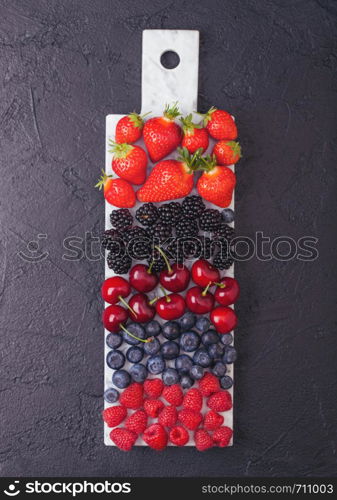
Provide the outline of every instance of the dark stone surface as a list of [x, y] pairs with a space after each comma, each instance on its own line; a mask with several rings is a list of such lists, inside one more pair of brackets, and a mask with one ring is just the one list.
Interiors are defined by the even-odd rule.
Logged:
[[[337, 468], [336, 403], [337, 360], [336, 295], [336, 216], [337, 6], [334, 0], [199, 1], [17, 0], [0, 0], [0, 53], [1, 235], [0, 338], [1, 366], [0, 389], [0, 475], [34, 475], [231, 476], [335, 476]], [[236, 343], [240, 356], [236, 369], [235, 406], [235, 446], [230, 449], [215, 449], [201, 455], [193, 449], [170, 449], [157, 455], [146, 447], [127, 454], [104, 446], [100, 412], [102, 408], [103, 348], [98, 291], [103, 275], [103, 261], [62, 261], [62, 240], [71, 234], [83, 237], [86, 230], [98, 235], [102, 228], [104, 207], [100, 194], [92, 188], [104, 160], [104, 122], [106, 113], [123, 113], [140, 108], [141, 31], [146, 28], [188, 28], [201, 30], [199, 110], [206, 110], [212, 103], [230, 110], [237, 116], [245, 157], [238, 168], [237, 227], [240, 234], [253, 235], [258, 229], [271, 236], [288, 235], [296, 239], [306, 234], [318, 237], [320, 257], [312, 263], [251, 260], [236, 266], [242, 287]], [[48, 235], [42, 242], [50, 256], [38, 263], [25, 262], [18, 255], [39, 233]]]

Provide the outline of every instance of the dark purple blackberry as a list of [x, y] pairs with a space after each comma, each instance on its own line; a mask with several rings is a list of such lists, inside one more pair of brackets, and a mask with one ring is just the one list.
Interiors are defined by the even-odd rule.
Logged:
[[128, 242], [134, 239], [149, 239], [149, 233], [143, 228], [139, 226], [135, 226], [122, 233], [123, 241]]
[[152, 226], [156, 222], [159, 217], [159, 212], [156, 206], [153, 205], [153, 203], [145, 203], [138, 208], [135, 215], [136, 219], [144, 226]]
[[230, 242], [233, 239], [234, 235], [234, 228], [233, 228], [228, 225], [224, 223], [221, 223], [219, 227], [217, 228], [215, 232], [215, 236], [219, 239], [225, 239]]
[[199, 218], [202, 213], [205, 209], [206, 208], [204, 203], [201, 197], [200, 196], [192, 195], [194, 196], [189, 196], [184, 199], [182, 203], [182, 208], [184, 217], [190, 219], [195, 219]]
[[127, 231], [123, 234], [123, 238], [126, 244], [126, 252], [128, 256], [134, 259], [139, 260], [147, 259], [151, 252], [151, 237], [145, 229], [138, 226], [135, 226]]
[[215, 231], [220, 225], [222, 221], [222, 217], [220, 211], [219, 211], [215, 209], [208, 209], [204, 210], [200, 217], [199, 222], [199, 226], [201, 230], [211, 232]]
[[[150, 267], [153, 272], [159, 272], [163, 270], [163, 269], [167, 269], [167, 266], [165, 260], [163, 256], [156, 247], [153, 247], [152, 250], [151, 256], [148, 261]], [[165, 253], [168, 260], [170, 260], [170, 255], [167, 254], [166, 249], [162, 249], [162, 247], [160, 247], [164, 253]]]
[[181, 263], [188, 259], [198, 258], [201, 252], [201, 245], [199, 239], [194, 237], [189, 237], [183, 238], [179, 237], [172, 240], [167, 246], [166, 250], [170, 258], [174, 259], [177, 262]]
[[172, 226], [166, 223], [160, 221], [155, 224], [155, 225], [150, 228], [149, 227], [149, 232], [154, 240], [159, 240], [161, 243], [171, 237], [172, 233]]
[[194, 236], [198, 235], [199, 230], [198, 225], [196, 220], [183, 218], [177, 223], [176, 228], [176, 236], [179, 237]]
[[216, 246], [216, 242], [208, 237], [204, 236], [199, 236], [198, 238], [200, 241], [200, 254], [199, 258], [202, 258], [207, 260], [211, 258], [215, 252]]
[[129, 210], [125, 208], [115, 210], [111, 212], [110, 217], [110, 221], [112, 226], [118, 230], [123, 230], [127, 229], [131, 227], [133, 223], [133, 218]]
[[217, 269], [222, 270], [226, 270], [230, 268], [234, 261], [232, 257], [228, 252], [227, 256], [226, 254], [222, 252], [218, 252], [216, 256], [215, 256], [213, 260], [213, 264]]
[[170, 203], [164, 204], [160, 206], [158, 210], [160, 218], [162, 221], [171, 225], [175, 225], [181, 218], [183, 213], [182, 208], [180, 203], [176, 202], [172, 202]]
[[113, 270], [116, 274], [125, 274], [130, 270], [132, 262], [132, 259], [127, 255], [120, 256], [116, 255], [115, 255], [110, 252], [107, 257], [107, 263], [109, 268]]
[[101, 242], [102, 247], [107, 250], [114, 253], [115, 254], [120, 254], [124, 249], [124, 243], [122, 238], [121, 233], [114, 229], [110, 229], [105, 231], [102, 235]]

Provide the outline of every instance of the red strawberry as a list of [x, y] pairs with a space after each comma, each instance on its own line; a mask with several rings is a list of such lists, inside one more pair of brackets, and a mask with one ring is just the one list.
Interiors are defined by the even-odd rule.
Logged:
[[230, 410], [232, 407], [232, 399], [231, 395], [228, 391], [224, 390], [215, 393], [210, 396], [207, 402], [207, 406], [211, 409], [215, 411], [221, 412]]
[[183, 408], [187, 409], [191, 409], [196, 411], [200, 411], [202, 407], [203, 401], [202, 395], [201, 393], [198, 389], [192, 388], [194, 389], [189, 389], [186, 393], [183, 400]]
[[182, 404], [183, 398], [183, 393], [181, 388], [179, 384], [175, 384], [173, 385], [164, 387], [162, 395], [166, 400], [169, 403], [174, 406], [179, 406]]
[[140, 409], [141, 410], [137, 410], [128, 417], [125, 422], [125, 428], [138, 434], [139, 434], [143, 433], [147, 425], [148, 416], [144, 410]]
[[162, 410], [159, 415], [158, 422], [165, 427], [173, 427], [175, 424], [177, 420], [177, 412], [176, 407], [172, 406], [167, 406], [162, 409]]
[[130, 451], [132, 448], [137, 439], [137, 434], [129, 430], [122, 428], [116, 428], [111, 431], [110, 436], [111, 439], [117, 447], [124, 451]]
[[203, 128], [201, 124], [196, 124], [192, 122], [192, 113], [186, 117], [181, 119], [183, 127], [183, 132], [182, 147], [186, 147], [186, 149], [191, 153], [195, 153], [198, 149], [201, 154], [207, 150], [209, 143], [209, 138], [207, 130]]
[[228, 166], [237, 163], [242, 156], [241, 152], [241, 148], [239, 143], [234, 141], [227, 141], [223, 140], [216, 143], [213, 150], [213, 154], [215, 155], [218, 165]]
[[144, 391], [146, 395], [152, 398], [157, 398], [161, 395], [164, 385], [161, 379], [157, 378], [155, 379], [150, 379], [145, 381], [144, 384]]
[[203, 429], [198, 429], [195, 433], [194, 435], [195, 443], [196, 448], [200, 451], [204, 451], [212, 447], [213, 447], [213, 441], [211, 437], [207, 431]]
[[146, 411], [147, 415], [153, 418], [157, 418], [159, 414], [159, 413], [164, 407], [164, 403], [160, 400], [148, 399], [144, 401], [144, 410]]
[[191, 430], [195, 430], [200, 424], [202, 420], [202, 416], [201, 413], [194, 410], [187, 409], [183, 409], [178, 412], [178, 418], [181, 423], [188, 429]]
[[224, 426], [214, 431], [213, 436], [213, 441], [220, 447], [224, 447], [228, 446], [232, 437], [233, 431], [228, 427]]
[[112, 176], [105, 174], [104, 170], [101, 170], [103, 174], [98, 182], [95, 186], [100, 189], [104, 188], [104, 196], [107, 202], [119, 208], [130, 208], [134, 206], [136, 202], [136, 196], [134, 191], [132, 187], [126, 180], [118, 178], [116, 179], [112, 178]]
[[165, 448], [167, 444], [168, 438], [167, 434], [163, 426], [159, 423], [150, 425], [144, 432], [143, 435], [143, 440], [152, 448], [156, 450], [161, 450]]
[[127, 409], [123, 406], [111, 406], [113, 407], [106, 408], [102, 413], [103, 419], [109, 427], [114, 427], [119, 425], [125, 418], [127, 414]]
[[178, 425], [172, 428], [169, 433], [169, 440], [174, 444], [177, 446], [183, 446], [187, 443], [189, 439], [189, 435], [187, 430], [183, 427]]
[[145, 124], [143, 131], [143, 136], [145, 144], [152, 162], [157, 162], [166, 156], [179, 146], [182, 136], [182, 132], [180, 126], [175, 123], [174, 120], [180, 114], [178, 109], [177, 102], [172, 107], [166, 106], [163, 116], [149, 119]]
[[206, 372], [206, 373], [199, 382], [199, 389], [203, 396], [207, 397], [211, 395], [211, 394], [219, 391], [220, 389], [220, 384], [218, 378], [209, 372]]
[[234, 173], [230, 168], [216, 165], [216, 157], [202, 157], [203, 166], [200, 168], [205, 170], [197, 182], [197, 188], [200, 195], [206, 200], [220, 207], [226, 207], [230, 205], [234, 188], [236, 184], [236, 177]]
[[144, 150], [139, 146], [135, 146], [124, 143], [118, 144], [110, 141], [111, 148], [110, 150], [114, 155], [112, 162], [112, 170], [120, 177], [133, 184], [137, 184], [138, 185], [143, 184], [146, 178], [147, 156]]
[[128, 387], [123, 391], [120, 397], [120, 403], [126, 407], [132, 409], [136, 409], [140, 408], [143, 404], [143, 388], [142, 384], [134, 382]]
[[141, 137], [144, 124], [143, 118], [149, 113], [142, 115], [133, 112], [125, 116], [119, 120], [116, 126], [115, 139], [116, 143], [120, 144], [125, 143], [131, 144], [137, 141]]
[[214, 139], [219, 140], [225, 139], [228, 140], [235, 140], [238, 135], [237, 128], [234, 120], [228, 112], [212, 107], [206, 114], [202, 115], [204, 118], [204, 123], [209, 133]]
[[223, 423], [224, 421], [224, 417], [213, 410], [210, 410], [205, 414], [204, 419], [204, 428], [211, 431], [216, 429], [220, 427]]

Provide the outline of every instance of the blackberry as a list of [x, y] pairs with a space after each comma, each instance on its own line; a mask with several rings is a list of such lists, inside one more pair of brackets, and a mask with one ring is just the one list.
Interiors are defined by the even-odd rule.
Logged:
[[153, 239], [160, 240], [158, 241], [162, 242], [168, 239], [172, 234], [172, 226], [166, 223], [160, 221], [150, 228], [150, 233]]
[[194, 220], [183, 218], [177, 223], [176, 228], [176, 236], [179, 237], [194, 236], [198, 235], [199, 230], [197, 222]]
[[118, 230], [123, 230], [127, 229], [131, 227], [133, 222], [133, 218], [129, 210], [125, 208], [115, 210], [111, 212], [110, 217], [110, 221], [112, 226]]
[[124, 243], [121, 235], [117, 230], [113, 229], [110, 229], [105, 231], [102, 235], [101, 242], [102, 247], [111, 252], [117, 254], [121, 253], [124, 249]]
[[113, 270], [116, 274], [126, 274], [129, 270], [131, 266], [132, 262], [132, 260], [128, 255], [120, 256], [114, 254], [110, 252], [107, 257], [107, 263], [109, 268]]
[[170, 202], [172, 203], [163, 204], [163, 205], [159, 207], [158, 212], [159, 210], [159, 216], [162, 221], [169, 224], [174, 225], [180, 220], [183, 214], [182, 206], [177, 202]]
[[183, 214], [186, 218], [190, 219], [194, 219], [199, 218], [202, 213], [205, 209], [206, 208], [204, 203], [201, 197], [200, 196], [192, 195], [194, 196], [189, 196], [184, 199], [182, 203], [182, 206]]
[[216, 256], [215, 256], [213, 260], [213, 264], [217, 269], [222, 270], [226, 270], [230, 268], [234, 261], [231, 255], [226, 255], [221, 252], [218, 252]]
[[131, 228], [124, 232], [122, 236], [124, 241], [127, 243], [134, 239], [149, 239], [149, 233], [143, 228], [139, 226], [136, 226]]
[[157, 207], [154, 206], [153, 203], [145, 203], [137, 209], [135, 216], [138, 221], [139, 222], [144, 226], [152, 226], [156, 222], [159, 217], [159, 213]]
[[198, 240], [195, 242], [193, 237], [189, 238], [176, 238], [172, 240], [166, 248], [167, 252], [171, 258], [180, 263], [184, 262], [184, 260], [198, 256], [198, 250], [200, 253], [200, 248], [198, 245]]
[[225, 239], [229, 242], [233, 239], [234, 235], [234, 228], [231, 227], [225, 223], [221, 223], [219, 227], [216, 229], [215, 234], [218, 239]]
[[210, 259], [213, 255], [215, 251], [216, 246], [216, 242], [215, 242], [208, 237], [204, 236], [199, 236], [198, 239], [200, 242], [200, 252], [198, 256], [195, 257], [206, 259], [206, 260]]
[[214, 209], [207, 209], [205, 210], [204, 210], [200, 217], [199, 222], [199, 226], [201, 230], [212, 232], [216, 230], [220, 225], [222, 221], [221, 213], [218, 210]]
[[158, 273], [162, 271], [164, 269], [166, 269], [166, 265], [165, 261], [162, 256], [156, 258], [148, 260], [149, 266], [153, 272]]
[[142, 260], [148, 258], [151, 253], [151, 239], [148, 233], [145, 229], [138, 226], [135, 226], [124, 233], [123, 237], [126, 243], [127, 253], [129, 256], [137, 260]]

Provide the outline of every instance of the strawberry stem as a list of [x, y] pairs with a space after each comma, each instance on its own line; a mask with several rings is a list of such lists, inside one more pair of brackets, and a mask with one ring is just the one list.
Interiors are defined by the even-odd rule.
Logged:
[[118, 144], [110, 139], [108, 144], [112, 147], [109, 150], [110, 153], [113, 153], [116, 158], [124, 158], [132, 151], [133, 147], [132, 145], [125, 143]]
[[163, 116], [169, 120], [173, 120], [180, 115], [179, 107], [178, 106], [178, 102], [176, 102], [171, 105], [166, 104], [163, 114]]
[[164, 260], [168, 270], [169, 274], [172, 274], [173, 271], [166, 254], [165, 253], [159, 246], [155, 246], [155, 249], [157, 249], [159, 253], [160, 253]]
[[100, 191], [104, 186], [105, 184], [108, 179], [114, 177], [111, 175], [107, 175], [104, 170], [103, 168], [102, 170], [102, 174], [99, 179], [97, 183], [94, 187], [98, 187]]
[[146, 343], [151, 342], [153, 339], [153, 337], [149, 337], [148, 339], [142, 339], [134, 335], [126, 329], [123, 325], [124, 324], [120, 324], [119, 327], [125, 332], [129, 335], [137, 340], [142, 341], [140, 342]]

